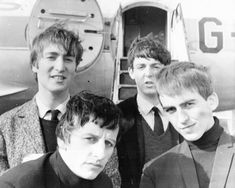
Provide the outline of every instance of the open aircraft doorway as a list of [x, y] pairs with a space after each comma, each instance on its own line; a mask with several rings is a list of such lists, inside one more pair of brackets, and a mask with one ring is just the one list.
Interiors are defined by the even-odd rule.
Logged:
[[151, 33], [164, 44], [166, 45], [167, 25], [167, 12], [164, 10], [157, 7], [145, 6], [140, 6], [138, 7], [130, 8], [123, 13], [124, 42], [123, 47], [124, 52], [123, 53], [124, 57], [127, 56], [127, 53], [131, 43], [134, 39], [138, 36], [142, 37], [150, 33]]
[[[115, 66], [115, 73], [113, 89], [113, 99], [115, 103], [119, 102], [136, 94], [136, 86], [134, 81], [130, 77], [128, 71], [127, 53], [132, 41], [138, 36], [142, 37], [147, 35], [151, 33], [154, 37], [165, 45], [167, 49], [171, 52], [173, 60], [188, 60], [188, 54], [185, 37], [185, 31], [183, 22], [183, 18], [181, 9], [180, 4], [164, 4], [160, 1], [142, 1], [138, 2], [132, 2], [122, 5], [122, 20], [120, 26], [119, 37], [118, 50]], [[181, 50], [172, 50], [177, 46]], [[176, 37], [180, 35], [182, 37], [179, 39]]]

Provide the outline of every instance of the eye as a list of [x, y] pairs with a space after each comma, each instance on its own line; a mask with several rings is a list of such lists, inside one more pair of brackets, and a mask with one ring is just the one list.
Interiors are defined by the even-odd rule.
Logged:
[[184, 104], [184, 108], [190, 108], [194, 106], [194, 102], [188, 102]]
[[169, 114], [173, 114], [176, 110], [176, 108], [172, 107], [164, 109], [165, 112]]
[[74, 62], [74, 58], [72, 57], [65, 57], [64, 60], [66, 63], [73, 63]]
[[142, 64], [139, 64], [134, 67], [137, 69], [142, 69], [146, 67]]
[[161, 64], [155, 64], [154, 63], [153, 68], [158, 69], [160, 69], [164, 66]]
[[47, 56], [46, 59], [50, 61], [52, 61], [56, 60], [56, 56]]
[[97, 139], [98, 138], [92, 137], [85, 137], [85, 140], [90, 143], [96, 143]]
[[114, 147], [116, 145], [110, 141], [106, 140], [108, 141], [105, 141], [105, 145], [108, 147]]

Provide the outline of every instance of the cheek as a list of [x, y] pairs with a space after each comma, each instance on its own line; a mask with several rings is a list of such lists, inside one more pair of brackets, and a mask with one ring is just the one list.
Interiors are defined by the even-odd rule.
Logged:
[[196, 110], [192, 112], [192, 117], [193, 117], [199, 120], [199, 121], [203, 120], [212, 114], [212, 112], [206, 107], [202, 108], [199, 108]]
[[111, 157], [113, 153], [114, 149], [114, 148], [107, 151], [106, 152], [105, 159], [106, 164]]
[[169, 120], [172, 125], [176, 125], [178, 122], [177, 114], [171, 114], [166, 116], [168, 120]]

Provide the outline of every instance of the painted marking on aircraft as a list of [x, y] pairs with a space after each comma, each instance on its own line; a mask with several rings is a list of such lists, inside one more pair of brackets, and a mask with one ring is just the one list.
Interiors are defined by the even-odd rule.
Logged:
[[[198, 22], [199, 32], [199, 46], [200, 50], [204, 53], [218, 53], [222, 50], [224, 46], [224, 42], [225, 34], [222, 29], [223, 24], [222, 21], [217, 18], [213, 17], [204, 17]], [[206, 44], [207, 40], [208, 40], [208, 36], [209, 36], [215, 39], [215, 44], [213, 47]], [[218, 28], [219, 29], [215, 31], [211, 30], [209, 25], [207, 24], [214, 24], [216, 28]], [[231, 32], [231, 37], [235, 37], [235, 32]], [[208, 35], [208, 32], [210, 32], [210, 35]]]

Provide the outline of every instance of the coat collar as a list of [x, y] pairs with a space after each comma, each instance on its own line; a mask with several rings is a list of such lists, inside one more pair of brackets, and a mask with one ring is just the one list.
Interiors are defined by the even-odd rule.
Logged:
[[24, 104], [22, 108], [19, 109], [17, 119], [18, 117], [18, 125], [22, 126], [23, 131], [25, 136], [25, 141], [30, 142], [33, 147], [34, 148], [36, 153], [40, 153], [45, 152], [45, 148], [44, 144], [43, 137], [40, 124], [39, 119], [38, 111], [35, 99], [34, 97], [32, 100]]
[[[232, 159], [234, 156], [234, 149], [233, 145], [232, 138], [231, 136], [224, 132], [223, 132], [219, 140], [219, 142], [216, 151], [215, 158], [213, 166], [212, 173], [210, 180], [209, 188], [218, 188], [225, 187], [228, 176], [230, 170], [231, 164], [233, 160]], [[181, 145], [179, 153], [181, 153], [183, 157], [179, 157], [179, 162], [182, 174], [186, 187], [197, 188], [199, 188], [199, 184], [198, 181], [195, 167], [191, 152], [188, 145], [186, 141], [183, 141]], [[186, 156], [187, 160], [184, 160]]]
[[228, 178], [229, 173], [231, 166], [232, 160], [234, 156], [234, 148], [232, 140], [232, 137], [225, 132], [223, 132], [221, 136], [217, 147], [216, 152], [215, 158], [213, 166], [212, 173], [210, 180], [209, 188], [219, 188], [224, 187], [226, 186], [226, 182]]
[[[182, 175], [186, 186], [185, 187], [195, 188], [199, 188], [199, 184], [198, 181], [195, 167], [192, 155], [188, 145], [186, 141], [183, 141], [181, 145], [179, 153], [183, 155], [179, 155], [179, 161], [181, 173]], [[185, 158], [186, 156], [187, 160]]]

